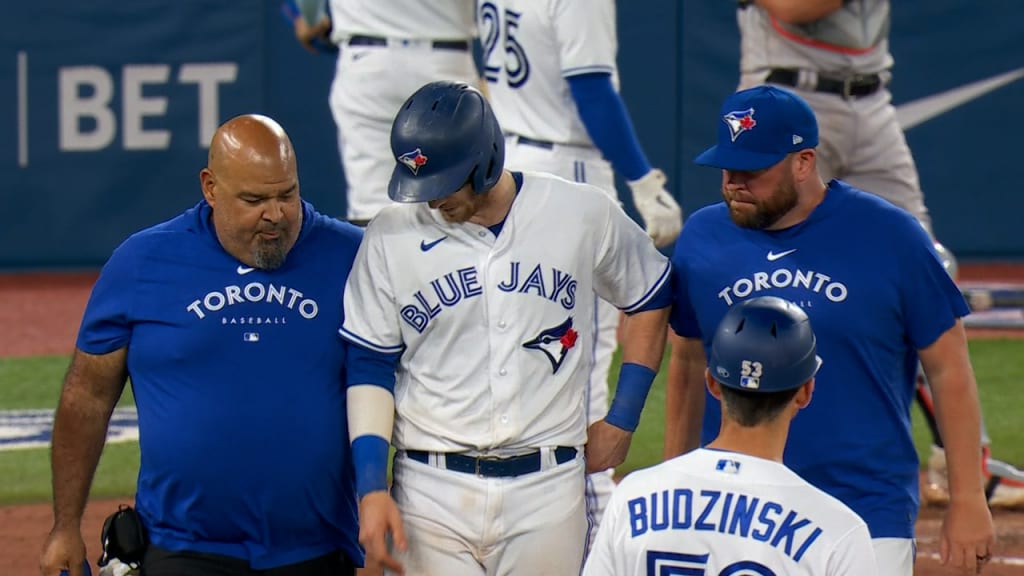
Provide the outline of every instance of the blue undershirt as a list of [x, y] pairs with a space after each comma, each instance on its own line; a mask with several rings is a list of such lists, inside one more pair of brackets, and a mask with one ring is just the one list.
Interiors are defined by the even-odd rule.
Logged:
[[632, 122], [621, 97], [614, 87], [609, 73], [597, 72], [566, 77], [581, 120], [594, 144], [612, 165], [615, 171], [630, 181], [639, 179], [651, 171], [651, 167], [640, 145]]

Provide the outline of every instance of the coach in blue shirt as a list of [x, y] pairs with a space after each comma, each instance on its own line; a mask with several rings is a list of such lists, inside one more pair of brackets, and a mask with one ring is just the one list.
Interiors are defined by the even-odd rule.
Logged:
[[141, 460], [135, 504], [151, 540], [141, 568], [146, 575], [242, 575], [321, 576], [350, 575], [361, 564], [353, 474], [348, 448], [344, 382], [345, 344], [335, 334], [343, 319], [341, 295], [362, 234], [358, 228], [323, 216], [300, 199], [294, 151], [284, 130], [270, 118], [248, 114], [228, 121], [213, 135], [208, 166], [199, 173], [204, 200], [174, 219], [134, 234], [114, 251], [93, 288], [64, 385], [54, 425], [52, 457], [55, 521], [41, 558], [41, 573], [55, 575], [66, 566], [76, 576], [85, 552], [79, 524], [102, 447], [109, 416], [130, 377], [139, 415]]
[[907, 212], [836, 179], [825, 185], [816, 169], [818, 128], [814, 113], [799, 96], [779, 88], [762, 86], [729, 95], [721, 107], [717, 145], [699, 155], [696, 163], [721, 168], [724, 201], [695, 212], [687, 222], [673, 253], [676, 299], [671, 323], [675, 333], [666, 404], [666, 456], [673, 456], [698, 445], [698, 424], [704, 416], [700, 442], [708, 442], [719, 428], [720, 403], [706, 398], [703, 382], [706, 354], [715, 327], [731, 306], [753, 296], [776, 295], [802, 306], [815, 326], [820, 356], [828, 359], [818, 375], [814, 402], [794, 420], [784, 456], [785, 463], [808, 481], [844, 502], [866, 521], [871, 532], [881, 576], [911, 576], [914, 557], [914, 525], [918, 510], [918, 461], [911, 435], [910, 413], [918, 357], [935, 389], [938, 422], [947, 443], [952, 498], [942, 533], [943, 560], [972, 569], [988, 559], [994, 529], [980, 481], [979, 403], [961, 318], [969, 312], [966, 303], [942, 265], [925, 230]]

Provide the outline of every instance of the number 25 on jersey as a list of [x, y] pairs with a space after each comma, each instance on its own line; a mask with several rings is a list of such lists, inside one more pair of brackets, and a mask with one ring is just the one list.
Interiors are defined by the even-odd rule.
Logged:
[[483, 34], [483, 56], [485, 67], [485, 78], [490, 83], [500, 82], [501, 73], [504, 69], [507, 84], [512, 88], [518, 88], [524, 85], [529, 78], [530, 72], [529, 60], [523, 47], [516, 37], [521, 13], [506, 9], [502, 12], [496, 5], [490, 2], [486, 2], [481, 5], [478, 17]]

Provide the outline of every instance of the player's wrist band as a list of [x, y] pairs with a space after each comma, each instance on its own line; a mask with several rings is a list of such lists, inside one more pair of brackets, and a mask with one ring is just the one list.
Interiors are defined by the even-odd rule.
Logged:
[[608, 423], [620, 428], [631, 432], [636, 429], [647, 397], [656, 375], [655, 371], [645, 366], [634, 363], [624, 363], [621, 368], [614, 398], [605, 420]]
[[357, 494], [360, 499], [368, 493], [387, 489], [387, 463], [389, 448], [389, 442], [381, 437], [373, 435], [364, 435], [352, 440], [352, 453], [356, 476], [356, 482]]

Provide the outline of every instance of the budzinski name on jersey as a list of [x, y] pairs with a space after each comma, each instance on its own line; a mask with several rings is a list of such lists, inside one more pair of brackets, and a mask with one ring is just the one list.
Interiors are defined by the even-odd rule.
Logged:
[[847, 286], [841, 282], [835, 281], [828, 275], [812, 270], [808, 270], [779, 268], [771, 272], [756, 272], [750, 277], [739, 278], [730, 285], [726, 286], [717, 294], [718, 298], [725, 300], [726, 304], [730, 306], [734, 303], [734, 298], [745, 298], [757, 292], [774, 288], [802, 288], [817, 294], [824, 293], [827, 299], [837, 303], [846, 300], [848, 293]]
[[317, 316], [319, 309], [317, 302], [310, 298], [305, 298], [303, 293], [292, 288], [271, 284], [264, 284], [260, 282], [251, 282], [242, 287], [235, 285], [226, 286], [222, 291], [211, 291], [201, 298], [195, 300], [187, 306], [186, 310], [195, 314], [199, 319], [204, 319], [209, 312], [216, 312], [228, 307], [245, 302], [258, 303], [275, 303], [290, 310], [296, 310], [304, 319], [312, 319]]
[[691, 489], [678, 488], [671, 490], [664, 490], [628, 501], [631, 535], [634, 539], [650, 531], [679, 530], [703, 531], [734, 535], [759, 541], [781, 550], [797, 563], [824, 531], [806, 518], [801, 518], [795, 510], [787, 510], [776, 502], [746, 495], [714, 490], [701, 490], [697, 496]]
[[[483, 292], [476, 267], [470, 266], [449, 272], [430, 281], [429, 287], [414, 292], [412, 296], [415, 302], [403, 306], [400, 311], [401, 318], [419, 333], [423, 332], [431, 320], [445, 308], [450, 308], [458, 304], [461, 300], [478, 296]], [[524, 268], [519, 261], [511, 261], [509, 267], [509, 272], [506, 278], [497, 284], [498, 289], [507, 293], [531, 294], [559, 304], [566, 310], [572, 310], [575, 305], [575, 294], [578, 282], [570, 274], [553, 267], [547, 267], [537, 263], [526, 276], [519, 272]]]

